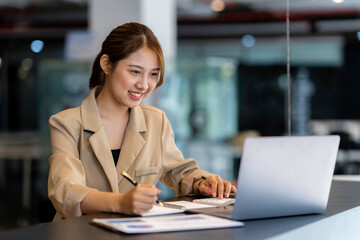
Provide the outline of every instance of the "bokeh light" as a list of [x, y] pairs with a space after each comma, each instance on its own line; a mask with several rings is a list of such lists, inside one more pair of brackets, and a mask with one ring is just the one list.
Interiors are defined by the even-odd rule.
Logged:
[[241, 40], [242, 43], [244, 47], [245, 47], [249, 48], [254, 46], [256, 41], [255, 37], [252, 35], [244, 35]]
[[40, 53], [43, 49], [44, 45], [44, 42], [40, 40], [35, 40], [31, 43], [30, 47], [32, 51], [36, 53]]

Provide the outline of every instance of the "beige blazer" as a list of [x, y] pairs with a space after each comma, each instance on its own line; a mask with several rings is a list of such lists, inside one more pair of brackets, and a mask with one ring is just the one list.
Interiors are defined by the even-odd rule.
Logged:
[[159, 180], [170, 188], [174, 189], [177, 195], [185, 195], [191, 193], [193, 182], [201, 178], [210, 176], [211, 174], [198, 168], [197, 163], [192, 159], [184, 159], [182, 154], [175, 145], [173, 132], [170, 124], [163, 111], [151, 106], [141, 105], [130, 110], [130, 115], [117, 165], [115, 166], [108, 140], [102, 122], [96, 102], [96, 94], [99, 90], [94, 89], [79, 107], [65, 110], [51, 117], [49, 121], [53, 155], [49, 158], [50, 168], [48, 182], [48, 194], [58, 214], [55, 218], [81, 216], [80, 202], [89, 192], [95, 189], [102, 191], [118, 193], [125, 193], [133, 187], [128, 181], [121, 176], [121, 171], [125, 170], [140, 183], [157, 184]]

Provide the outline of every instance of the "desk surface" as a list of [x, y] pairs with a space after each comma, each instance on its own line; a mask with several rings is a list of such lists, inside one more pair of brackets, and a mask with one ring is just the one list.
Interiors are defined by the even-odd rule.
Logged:
[[[168, 239], [174, 240], [181, 239], [217, 239], [262, 239], [274, 236], [322, 219], [360, 205], [360, 182], [338, 181], [333, 181], [327, 209], [323, 214], [279, 218], [258, 220], [245, 221], [245, 227], [214, 230], [195, 231], [151, 234], [146, 235], [146, 239], [157, 239], [155, 240]], [[58, 240], [61, 239], [75, 239], [79, 240], [84, 239], [100, 239], [104, 240], [113, 239], [144, 239], [144, 235], [127, 235], [120, 233], [115, 233], [89, 224], [92, 218], [97, 217], [121, 217], [122, 215], [115, 214], [99, 213], [101, 214], [88, 215], [80, 217], [63, 220], [53, 223], [45, 223], [23, 228], [8, 231], [0, 232], [0, 239], [17, 239], [21, 240], [30, 238], [39, 240], [44, 239]]]

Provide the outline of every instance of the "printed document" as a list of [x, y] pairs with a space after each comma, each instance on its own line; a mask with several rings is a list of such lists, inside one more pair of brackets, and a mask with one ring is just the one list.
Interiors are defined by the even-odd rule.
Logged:
[[175, 215], [152, 217], [121, 218], [104, 219], [98, 218], [94, 218], [91, 222], [101, 226], [116, 231], [118, 231], [130, 234], [151, 233], [162, 232], [183, 231], [192, 230], [213, 229], [235, 227], [242, 227], [244, 223], [227, 219], [201, 214], [192, 214], [186, 215], [183, 214], [179, 215]]

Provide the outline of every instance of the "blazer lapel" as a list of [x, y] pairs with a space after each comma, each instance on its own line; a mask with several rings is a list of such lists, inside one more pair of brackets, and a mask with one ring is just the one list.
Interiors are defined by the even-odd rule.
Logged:
[[122, 144], [117, 166], [117, 171], [119, 179], [119, 184], [125, 178], [120, 177], [123, 170], [128, 171], [131, 166], [144, 146], [145, 142], [144, 138], [142, 136], [146, 131], [146, 127], [144, 115], [141, 106], [136, 107], [131, 109], [130, 114], [129, 120], [125, 134]]
[[111, 187], [112, 191], [116, 193], [119, 192], [118, 185], [118, 178], [107, 136], [103, 126], [99, 111], [97, 105], [95, 96], [99, 88], [94, 88], [89, 96], [85, 99], [81, 105], [81, 114], [84, 130], [94, 132], [89, 138], [90, 145], [93, 151], [101, 165], [107, 177]]
[[92, 135], [89, 139], [90, 144], [94, 152], [104, 171], [109, 181], [112, 191], [116, 193], [118, 192], [118, 188], [117, 184], [118, 182], [118, 178], [116, 170], [107, 137], [106, 133], [103, 127], [102, 127]]

